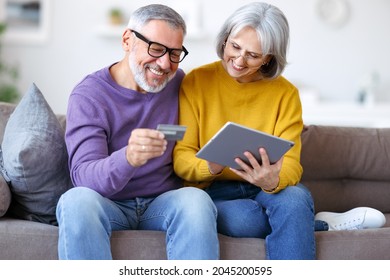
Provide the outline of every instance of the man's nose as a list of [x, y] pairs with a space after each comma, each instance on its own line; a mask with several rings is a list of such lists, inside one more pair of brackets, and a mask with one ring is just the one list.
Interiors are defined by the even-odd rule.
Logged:
[[170, 62], [169, 52], [166, 52], [165, 54], [157, 59], [157, 64], [163, 69], [165, 69], [170, 68], [171, 60]]

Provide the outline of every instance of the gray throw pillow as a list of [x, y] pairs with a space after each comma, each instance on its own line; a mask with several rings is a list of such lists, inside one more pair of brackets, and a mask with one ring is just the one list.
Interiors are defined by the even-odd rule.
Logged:
[[12, 195], [12, 202], [9, 209], [10, 214], [22, 219], [57, 225], [55, 213], [57, 203], [60, 196], [72, 186], [67, 163], [68, 158], [64, 138], [64, 131], [54, 113], [46, 101], [40, 90], [33, 84], [23, 97], [11, 115], [6, 126], [2, 146], [4, 168], [10, 180], [10, 188]]

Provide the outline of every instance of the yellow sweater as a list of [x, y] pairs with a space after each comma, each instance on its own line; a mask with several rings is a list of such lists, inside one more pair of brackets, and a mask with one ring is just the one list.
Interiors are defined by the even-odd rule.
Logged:
[[195, 155], [214, 135], [227, 121], [235, 122], [285, 139], [292, 140], [296, 145], [285, 155], [280, 175], [279, 185], [276, 191], [279, 191], [287, 186], [297, 184], [301, 178], [302, 172], [300, 161], [301, 141], [300, 137], [303, 127], [301, 106], [298, 91], [289, 81], [282, 77], [272, 80], [262, 80], [250, 83], [237, 83], [224, 69], [220, 60], [193, 70], [186, 75], [182, 83], [179, 99], [180, 103], [179, 112], [179, 123], [188, 127], [183, 140], [177, 142], [173, 155], [175, 172], [190, 185], [205, 188], [214, 180], [243, 180], [227, 168], [221, 173], [217, 175], [211, 175], [205, 160], [199, 159]]

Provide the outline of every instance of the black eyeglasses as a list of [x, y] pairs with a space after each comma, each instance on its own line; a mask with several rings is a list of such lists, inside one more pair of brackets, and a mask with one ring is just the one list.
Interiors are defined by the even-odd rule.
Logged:
[[169, 55], [169, 58], [172, 63], [178, 63], [182, 61], [188, 54], [189, 53], [185, 47], [183, 45], [182, 49], [175, 49], [169, 48], [161, 44], [156, 42], [150, 41], [147, 39], [141, 34], [136, 31], [130, 29], [130, 31], [134, 33], [136, 37], [148, 44], [148, 54], [153, 57], [158, 58], [164, 56], [168, 51]]

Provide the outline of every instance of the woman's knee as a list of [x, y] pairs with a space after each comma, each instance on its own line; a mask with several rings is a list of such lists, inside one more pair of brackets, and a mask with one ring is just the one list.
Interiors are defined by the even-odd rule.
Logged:
[[293, 211], [303, 209], [314, 209], [314, 203], [311, 195], [308, 189], [302, 185], [295, 186], [289, 186], [284, 189], [278, 193], [274, 194], [269, 194], [262, 192], [255, 198], [261, 206], [262, 205], [266, 208], [273, 208], [276, 206], [279, 208], [284, 208], [285, 210], [289, 210]]
[[310, 209], [310, 211], [313, 211], [314, 207], [314, 203], [311, 195], [308, 189], [302, 185], [299, 185], [295, 186], [290, 186], [280, 192], [281, 198], [282, 198], [280, 202], [283, 205], [287, 208], [292, 210], [293, 211], [297, 211], [306, 209]]

